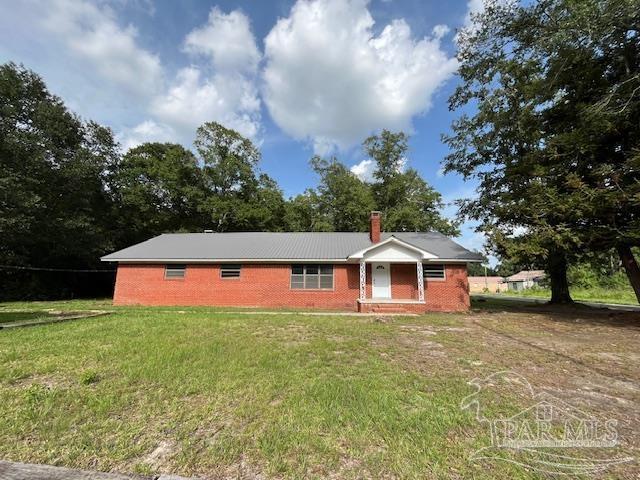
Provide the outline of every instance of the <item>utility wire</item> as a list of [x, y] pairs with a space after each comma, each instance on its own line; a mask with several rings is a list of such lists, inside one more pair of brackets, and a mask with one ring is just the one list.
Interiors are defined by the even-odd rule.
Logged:
[[88, 273], [113, 273], [117, 270], [100, 270], [78, 269], [68, 269], [54, 268], [36, 267], [32, 267], [9, 265], [0, 265], [0, 270], [18, 270], [37, 271], [60, 272]]

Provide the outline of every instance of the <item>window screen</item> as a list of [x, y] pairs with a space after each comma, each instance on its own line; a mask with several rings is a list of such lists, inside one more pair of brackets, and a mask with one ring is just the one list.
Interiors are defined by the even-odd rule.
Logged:
[[172, 278], [184, 278], [186, 269], [186, 265], [182, 264], [174, 264], [170, 265], [165, 265], [165, 278], [169, 279]]
[[225, 264], [220, 266], [220, 274], [222, 278], [236, 278], [240, 277], [241, 269], [241, 264]]
[[423, 264], [424, 279], [445, 279], [445, 270], [443, 264]]
[[305, 265], [300, 264], [291, 266], [291, 289], [333, 289], [333, 265], [317, 264], [307, 264]]

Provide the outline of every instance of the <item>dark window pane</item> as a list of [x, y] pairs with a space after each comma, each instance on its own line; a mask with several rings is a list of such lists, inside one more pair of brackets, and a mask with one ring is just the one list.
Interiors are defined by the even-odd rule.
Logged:
[[235, 278], [240, 277], [241, 269], [241, 264], [225, 264], [221, 266], [221, 278]]
[[320, 273], [323, 274], [332, 274], [333, 272], [333, 265], [320, 265]]
[[318, 274], [318, 269], [319, 271], [318, 265], [314, 264], [309, 264], [311, 265], [305, 265], [306, 272], [304, 273], [309, 274]]
[[302, 265], [292, 265], [292, 274], [298, 275], [302, 275], [304, 272], [304, 266]]

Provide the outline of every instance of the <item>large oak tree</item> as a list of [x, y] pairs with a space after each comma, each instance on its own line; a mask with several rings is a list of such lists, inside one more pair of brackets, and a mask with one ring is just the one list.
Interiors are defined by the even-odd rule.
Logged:
[[553, 302], [570, 302], [566, 272], [568, 264], [581, 252], [615, 248], [619, 251], [632, 284], [640, 301], [640, 273], [630, 247], [640, 244], [640, 63], [640, 3], [636, 0], [542, 0], [523, 5], [494, 1], [488, 2], [484, 12], [475, 16], [473, 25], [458, 35], [461, 83], [449, 101], [452, 109], [473, 108], [473, 114], [463, 113], [453, 125], [453, 133], [445, 138], [452, 150], [445, 163], [445, 168], [479, 180], [479, 198], [464, 202], [461, 213], [481, 221], [480, 228], [488, 234], [496, 250], [525, 263], [542, 264], [550, 274]]

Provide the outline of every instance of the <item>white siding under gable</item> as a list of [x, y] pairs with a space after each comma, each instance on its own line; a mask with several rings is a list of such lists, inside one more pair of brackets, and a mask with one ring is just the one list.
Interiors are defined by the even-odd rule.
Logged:
[[381, 244], [378, 248], [374, 248], [365, 253], [364, 257], [367, 262], [416, 262], [422, 260], [422, 254], [419, 252], [405, 247], [396, 243], [390, 243]]

